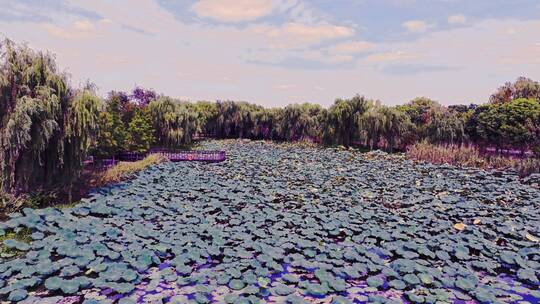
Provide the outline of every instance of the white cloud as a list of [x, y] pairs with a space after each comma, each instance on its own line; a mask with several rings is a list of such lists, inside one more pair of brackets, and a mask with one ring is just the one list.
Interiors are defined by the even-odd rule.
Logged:
[[51, 35], [61, 38], [66, 39], [75, 39], [91, 37], [96, 35], [96, 28], [94, 24], [86, 20], [77, 20], [69, 27], [61, 27], [54, 24], [48, 23], [43, 24], [43, 26], [47, 31]]
[[448, 20], [447, 20], [449, 24], [458, 25], [462, 25], [467, 23], [467, 17], [461, 14], [455, 14], [457, 15], [452, 15], [448, 17]]
[[78, 20], [73, 23], [73, 29], [80, 31], [92, 31], [95, 29], [94, 25], [90, 22], [86, 20]]
[[[521, 75], [540, 80], [540, 40], [534, 39], [540, 31], [540, 20], [493, 19], [475, 22], [466, 27], [442, 28], [412, 41], [378, 42], [374, 49], [362, 53], [362, 44], [355, 45], [355, 25], [345, 30], [327, 30], [340, 26], [316, 16], [315, 21], [291, 19], [309, 30], [293, 30], [288, 26], [264, 25], [265, 31], [256, 32], [253, 25], [246, 28], [231, 26], [184, 23], [153, 0], [138, 0], [135, 6], [132, 0], [68, 0], [72, 5], [92, 11], [113, 22], [92, 21], [94, 32], [76, 30], [74, 24], [81, 17], [52, 14], [50, 25], [27, 22], [8, 22], [0, 20], [0, 28], [10, 38], [28, 42], [30, 47], [56, 53], [60, 67], [73, 75], [73, 83], [83, 83], [87, 78], [97, 83], [103, 96], [109, 90], [130, 90], [136, 84], [155, 89], [159, 92], [172, 96], [189, 96], [193, 100], [231, 99], [252, 101], [269, 106], [281, 106], [296, 100], [290, 95], [302, 95], [302, 100], [329, 105], [337, 97], [348, 97], [358, 93], [381, 99], [388, 104], [402, 103], [418, 95], [427, 95], [444, 103], [483, 102], [500, 85]], [[438, 73], [389, 73], [391, 66], [400, 66], [403, 72], [406, 68], [441, 67]], [[124, 23], [156, 34], [153, 36], [140, 34], [122, 27]], [[275, 89], [274, 85], [286, 85], [295, 84], [295, 88], [288, 90]], [[299, 47], [282, 49], [268, 49], [269, 44]], [[57, 37], [86, 37], [75, 42]], [[510, 28], [515, 35], [502, 35]], [[303, 64], [293, 61], [299, 58], [306, 60]], [[118, 9], [129, 6], [130, 10]], [[57, 33], [51, 37], [50, 31]], [[319, 63], [325, 68], [318, 68]]]
[[318, 50], [308, 50], [310, 51], [305, 51], [300, 54], [300, 57], [316, 62], [331, 64], [336, 64], [353, 61], [355, 58], [354, 56], [347, 54], [340, 54], [329, 52], [325, 52]]
[[98, 21], [100, 22], [100, 23], [104, 25], [108, 25], [113, 24], [113, 21], [109, 19], [105, 18], [102, 19]]
[[517, 32], [515, 28], [510, 27], [505, 29], [504, 29], [503, 33], [506, 35], [515, 35]]
[[122, 56], [107, 54], [108, 55], [101, 54], [96, 56], [98, 64], [99, 63], [105, 65], [113, 65], [115, 66], [129, 63], [129, 61], [126, 57]]
[[294, 22], [290, 22], [281, 26], [261, 25], [254, 26], [249, 29], [255, 33], [260, 34], [270, 41], [270, 45], [272, 48], [283, 49], [300, 48], [323, 42], [323, 41], [346, 38], [354, 35], [354, 29], [349, 27], [341, 26], [329, 23], [324, 23], [316, 25], [312, 25]]
[[395, 51], [393, 52], [389, 52], [379, 53], [371, 55], [366, 58], [366, 61], [372, 63], [376, 63], [397, 62], [401, 62], [413, 59], [418, 59], [422, 57], [420, 54], [416, 54], [410, 53], [403, 51]]
[[193, 4], [191, 8], [199, 17], [208, 18], [222, 22], [229, 22], [234, 23], [239, 22], [252, 21], [268, 15], [273, 11], [274, 7], [272, 0], [200, 0]]
[[358, 54], [368, 52], [373, 50], [376, 48], [376, 44], [366, 41], [349, 41], [341, 43], [340, 43], [333, 46], [328, 50], [333, 53], [348, 54]]
[[414, 33], [422, 33], [427, 31], [431, 26], [426, 23], [425, 21], [419, 20], [411, 20], [403, 23], [402, 26], [408, 31]]
[[281, 90], [288, 90], [296, 88], [296, 86], [291, 84], [282, 84], [274, 86], [274, 89]]

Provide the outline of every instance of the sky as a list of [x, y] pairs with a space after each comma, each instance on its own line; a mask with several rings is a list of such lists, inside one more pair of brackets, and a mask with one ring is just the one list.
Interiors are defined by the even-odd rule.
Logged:
[[484, 103], [499, 86], [520, 76], [540, 80], [540, 1], [533, 0], [0, 0], [0, 36], [55, 54], [60, 68], [70, 74], [74, 86], [79, 86], [89, 80], [97, 85], [100, 94], [104, 95], [111, 90], [131, 90], [136, 84], [182, 100], [230, 100], [247, 101], [270, 107], [303, 102], [317, 103], [328, 107], [337, 98], [346, 98], [358, 94], [381, 101], [388, 105], [402, 104], [416, 97], [427, 96], [447, 105], [454, 104]]

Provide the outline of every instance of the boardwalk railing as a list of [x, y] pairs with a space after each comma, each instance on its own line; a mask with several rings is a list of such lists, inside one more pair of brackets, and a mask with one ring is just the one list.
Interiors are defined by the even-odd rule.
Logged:
[[158, 154], [163, 156], [167, 158], [171, 161], [193, 161], [216, 162], [220, 162], [226, 160], [226, 155], [225, 151], [216, 151], [194, 150], [178, 150], [156, 149], [151, 149], [148, 154], [132, 153], [124, 153], [119, 156], [120, 161], [135, 161], [143, 159], [146, 155], [151, 154]]
[[147, 153], [141, 153], [131, 152], [123, 153], [112, 159], [97, 159], [91, 156], [87, 159], [84, 162], [85, 167], [104, 168], [108, 168], [113, 166], [119, 161], [132, 162], [144, 159], [147, 156], [151, 154], [159, 154], [174, 162], [183, 161], [192, 161], [215, 162], [220, 162], [226, 160], [226, 155], [225, 151], [216, 151], [194, 150], [178, 150], [156, 149], [152, 149]]
[[225, 151], [212, 151], [194, 150], [190, 151], [182, 150], [178, 151], [162, 150], [157, 151], [153, 150], [149, 153], [162, 155], [173, 161], [193, 161], [216, 162], [220, 162], [226, 160], [226, 155]]

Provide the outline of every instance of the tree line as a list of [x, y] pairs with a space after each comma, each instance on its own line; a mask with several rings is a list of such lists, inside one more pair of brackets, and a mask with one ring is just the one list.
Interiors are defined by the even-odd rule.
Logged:
[[175, 148], [191, 144], [196, 137], [261, 139], [279, 141], [296, 141], [307, 140], [326, 145], [402, 151], [409, 145], [421, 141], [442, 145], [474, 145], [484, 149], [490, 147], [500, 150], [538, 151], [540, 144], [540, 83], [521, 77], [513, 83], [507, 83], [497, 90], [486, 104], [444, 106], [429, 98], [421, 97], [398, 106], [386, 106], [379, 101], [357, 95], [347, 99], [337, 99], [328, 109], [311, 103], [292, 104], [282, 108], [266, 108], [252, 103], [232, 101], [210, 101], [184, 102], [137, 86], [132, 92], [112, 91], [104, 98], [99, 97], [92, 83], [76, 89], [70, 85], [68, 75], [60, 71], [52, 54], [33, 50], [6, 40], [0, 46], [0, 156], [2, 160], [0, 171], [1, 190], [10, 193], [26, 192], [36, 188], [45, 189], [60, 185], [71, 185], [80, 175], [84, 160], [90, 155], [103, 158], [109, 158], [127, 151], [143, 153], [153, 147]]

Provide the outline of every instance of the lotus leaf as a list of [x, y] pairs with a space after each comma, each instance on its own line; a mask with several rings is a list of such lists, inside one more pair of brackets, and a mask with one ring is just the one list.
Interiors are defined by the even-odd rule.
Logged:
[[323, 296], [327, 294], [328, 290], [327, 288], [320, 284], [310, 283], [309, 285], [308, 283], [306, 290], [307, 294], [313, 296], [318, 297]]
[[61, 285], [60, 286], [61, 291], [67, 294], [72, 294], [76, 293], [79, 289], [80, 285], [78, 280], [71, 279], [73, 280], [63, 280]]
[[473, 279], [469, 278], [458, 278], [455, 282], [455, 286], [460, 289], [466, 291], [470, 291], [474, 289], [476, 285], [476, 283]]
[[[228, 161], [218, 164], [184, 163], [166, 163], [151, 167], [126, 182], [97, 189], [73, 208], [32, 210], [27, 208], [0, 224], [0, 235], [9, 250], [0, 257], [0, 301], [7, 301], [11, 293], [18, 290], [30, 291], [46, 289], [52, 293], [35, 298], [44, 303], [73, 294], [76, 298], [96, 292], [103, 293], [106, 302], [136, 300], [142, 302], [163, 301], [187, 303], [207, 302], [256, 303], [275, 300], [288, 303], [309, 303], [315, 301], [339, 303], [357, 302], [392, 303], [401, 302], [447, 303], [463, 301], [494, 302], [540, 301], [537, 289], [540, 267], [540, 254], [537, 247], [540, 196], [538, 190], [512, 173], [497, 175], [487, 171], [405, 161], [399, 156], [382, 152], [364, 154], [359, 151], [300, 147], [296, 145], [253, 142], [209, 142], [200, 143], [204, 148], [228, 150]], [[28, 233], [29, 244], [11, 236], [11, 231]], [[184, 292], [177, 298], [169, 296], [174, 291]], [[121, 297], [136, 290], [132, 297]], [[220, 298], [232, 289], [233, 294]]]
[[277, 284], [273, 289], [275, 293], [276, 294], [282, 296], [286, 296], [291, 294], [295, 291], [294, 290], [293, 288], [283, 284]]
[[245, 283], [242, 280], [234, 279], [229, 282], [229, 287], [234, 290], [240, 290], [244, 288], [245, 287]]
[[24, 300], [28, 295], [27, 291], [23, 289], [18, 289], [9, 293], [8, 299], [9, 301], [18, 302]]
[[60, 288], [63, 284], [63, 280], [61, 278], [55, 277], [49, 277], [49, 278], [45, 280], [45, 286], [48, 290], [52, 291], [60, 289]]
[[129, 298], [123, 298], [118, 301], [118, 304], [136, 304], [137, 302], [136, 300]]
[[380, 277], [376, 276], [372, 276], [372, 277], [367, 278], [366, 282], [370, 287], [374, 287], [377, 288], [383, 285], [384, 284], [384, 280]]
[[354, 303], [350, 300], [342, 296], [337, 296], [333, 298], [331, 303], [334, 304], [350, 304]]

